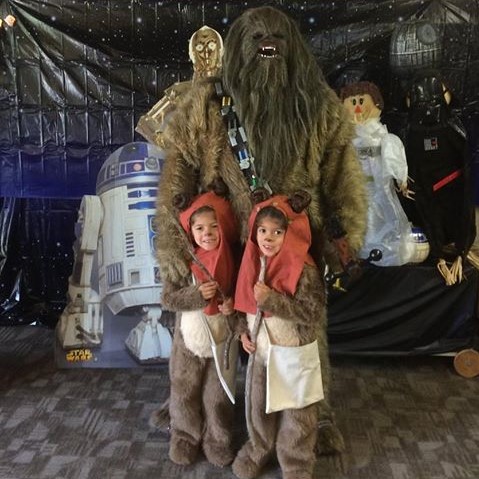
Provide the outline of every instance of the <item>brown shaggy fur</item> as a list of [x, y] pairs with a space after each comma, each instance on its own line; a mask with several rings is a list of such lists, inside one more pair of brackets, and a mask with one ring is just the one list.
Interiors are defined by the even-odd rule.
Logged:
[[[283, 178], [290, 170], [292, 162], [304, 157], [307, 144], [313, 138], [317, 127], [316, 114], [323, 101], [321, 97], [326, 83], [314, 57], [310, 53], [295, 23], [288, 17], [277, 10], [270, 7], [247, 10], [239, 17], [230, 30], [225, 41], [224, 70], [224, 84], [226, 89], [234, 98], [238, 113], [244, 124], [254, 157], [260, 159], [259, 166], [260, 174], [270, 182]], [[258, 55], [258, 50], [261, 46], [274, 44], [276, 48], [276, 56], [265, 59]]]
[[[203, 357], [202, 353], [195, 354], [186, 346], [184, 333], [180, 323], [184, 320], [182, 311], [192, 311], [204, 309], [206, 303], [196, 285], [178, 287], [165, 280], [161, 303], [170, 310], [178, 312], [173, 341], [172, 351], [169, 364], [170, 382], [171, 383], [169, 409], [171, 436], [169, 454], [171, 461], [181, 465], [189, 465], [196, 461], [198, 453], [201, 447], [209, 462], [218, 466], [228, 465], [233, 460], [232, 433], [233, 406], [223, 389], [217, 374], [213, 357]], [[218, 327], [223, 328], [222, 333], [226, 333], [229, 329], [224, 321], [224, 316], [219, 315], [211, 321], [219, 321]], [[195, 329], [187, 329], [187, 334], [195, 334]], [[208, 350], [209, 344], [203, 344], [201, 350]], [[198, 328], [202, 328], [201, 320], [197, 319]]]
[[[305, 189], [313, 199], [307, 210], [311, 223], [313, 238], [312, 254], [322, 271], [329, 243], [326, 239], [325, 224], [334, 214], [339, 218], [353, 252], [359, 250], [365, 233], [367, 208], [364, 176], [352, 144], [354, 128], [341, 102], [325, 81], [291, 19], [277, 10], [265, 6], [244, 13], [231, 27], [225, 42], [223, 81], [230, 91], [245, 130], [259, 170], [267, 179], [275, 194], [288, 194]], [[231, 202], [242, 230], [242, 241], [247, 238], [247, 222], [252, 206], [249, 188], [230, 146], [225, 126], [220, 113], [220, 99], [216, 97], [213, 78], [197, 83], [181, 101], [167, 128], [166, 137], [168, 149], [157, 201], [158, 257], [162, 279], [182, 286], [189, 273], [187, 254], [172, 220], [175, 214], [173, 199], [178, 193], [193, 196], [203, 190], [217, 177], [222, 178], [229, 189]], [[318, 447], [321, 453], [332, 453], [342, 450], [344, 444], [341, 435], [332, 422], [333, 415], [328, 405], [327, 386], [326, 397], [319, 405], [320, 424], [329, 426], [319, 428]], [[263, 59], [269, 65], [248, 67], [247, 62], [257, 62], [258, 39], [254, 40], [257, 27], [263, 41], [276, 43], [279, 57]], [[321, 352], [327, 366], [327, 340], [326, 321], [322, 321], [318, 336]], [[262, 85], [271, 75], [273, 91], [270, 96]], [[260, 77], [257, 83], [246, 83], [246, 77], [253, 76], [257, 70]], [[323, 378], [328, 385], [330, 371], [325, 369]], [[334, 258], [328, 255], [326, 259], [330, 265]], [[284, 102], [284, 106], [272, 105]]]

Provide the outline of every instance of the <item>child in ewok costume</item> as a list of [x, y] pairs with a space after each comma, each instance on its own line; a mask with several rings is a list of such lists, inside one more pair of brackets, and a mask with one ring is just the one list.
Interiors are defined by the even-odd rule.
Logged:
[[[229, 324], [233, 310], [232, 294], [236, 272], [231, 243], [236, 240], [237, 232], [234, 215], [227, 201], [211, 192], [198, 196], [189, 207], [180, 214], [181, 226], [193, 240], [195, 256], [208, 271], [209, 276], [194, 262], [190, 262], [190, 273], [180, 284], [165, 280], [161, 304], [169, 310], [177, 312], [177, 316], [172, 351], [169, 365], [171, 387], [169, 408], [171, 432], [169, 456], [176, 464], [187, 465], [194, 462], [201, 446], [208, 461], [215, 465], [224, 466], [230, 463], [234, 457], [231, 443], [233, 407], [221, 385], [212, 356], [211, 341], [203, 321], [206, 320], [216, 342], [224, 341], [234, 326]], [[175, 241], [178, 234], [170, 240]], [[224, 297], [219, 297], [220, 291]]]
[[387, 127], [381, 122], [380, 118], [384, 103], [382, 96], [377, 86], [370, 82], [364, 81], [347, 85], [341, 89], [340, 96], [356, 127], [356, 136], [353, 141], [361, 164], [368, 180], [369, 205], [368, 210], [368, 226], [363, 246], [359, 253], [360, 257], [367, 258], [371, 250], [378, 249], [382, 251], [382, 257], [376, 264], [380, 266], [398, 266], [411, 262], [414, 258], [416, 250], [413, 240], [411, 226], [396, 193], [394, 179], [403, 195], [409, 197], [408, 182], [408, 169], [404, 146], [399, 137], [388, 132]]
[[[306, 206], [304, 197], [297, 195], [288, 200], [287, 196], [277, 196], [263, 202], [253, 209], [250, 219], [250, 236], [247, 242], [238, 277], [235, 298], [235, 309], [247, 313], [248, 332], [241, 335], [244, 349], [250, 354], [247, 379], [246, 414], [249, 439], [242, 447], [233, 463], [233, 471], [240, 479], [252, 479], [258, 476], [263, 466], [275, 450], [279, 461], [284, 479], [310, 479], [316, 459], [315, 455], [318, 409], [315, 403], [321, 396], [305, 393], [299, 404], [292, 402], [273, 407], [267, 400], [266, 378], [267, 374], [267, 361], [269, 340], [272, 344], [290, 347], [308, 345], [319, 338], [319, 354], [326, 372], [329, 366], [326, 332], [326, 300], [319, 270], [308, 253], [311, 243], [311, 234], [307, 214], [298, 212]], [[314, 342], [315, 356], [312, 363], [305, 364], [302, 374], [319, 362], [318, 345]], [[260, 256], [266, 259], [265, 271], [260, 273]], [[314, 371], [321, 389], [321, 373]], [[257, 315], [257, 307], [265, 313], [261, 319]], [[288, 384], [287, 389], [295, 388], [294, 384]], [[267, 403], [270, 413], [265, 412]]]
[[[324, 258], [328, 244], [326, 226], [331, 218], [337, 218], [353, 254], [359, 251], [366, 227], [366, 197], [364, 177], [352, 143], [354, 128], [341, 102], [326, 82], [318, 65], [295, 24], [287, 15], [271, 7], [261, 7], [245, 11], [231, 26], [225, 39], [222, 78], [198, 81], [182, 99], [166, 130], [167, 155], [159, 186], [157, 223], [158, 227], [157, 253], [162, 279], [179, 283], [188, 272], [188, 255], [181, 246], [171, 240], [175, 227], [171, 220], [174, 213], [172, 205], [175, 196], [185, 194], [191, 197], [204, 190], [215, 178], [220, 177], [228, 186], [232, 206], [240, 222], [242, 240], [246, 242], [248, 218], [252, 209], [251, 185], [243, 174], [229, 140], [228, 131], [221, 114], [222, 100], [215, 88], [215, 81], [222, 81], [232, 101], [245, 132], [258, 174], [263, 181], [267, 181], [274, 194], [289, 194], [303, 189], [313, 197], [308, 210], [313, 238], [311, 254], [320, 268], [324, 268]], [[318, 449], [323, 453], [336, 452], [344, 447], [341, 435], [332, 423], [332, 413], [328, 405], [328, 394], [325, 390], [325, 400], [321, 402], [320, 414], [322, 427], [319, 432]]]

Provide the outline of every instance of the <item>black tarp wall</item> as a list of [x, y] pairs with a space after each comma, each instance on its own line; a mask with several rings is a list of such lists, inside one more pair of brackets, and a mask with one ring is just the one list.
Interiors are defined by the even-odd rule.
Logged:
[[391, 68], [390, 44], [392, 35], [400, 26], [422, 18], [437, 26], [441, 51], [439, 68], [454, 95], [454, 105], [468, 129], [474, 163], [479, 162], [479, 40], [478, 28], [479, 4], [477, 0], [379, 0], [236, 2], [232, 1], [66, 0], [0, 0], [0, 19], [11, 13], [18, 21], [14, 27], [0, 26], [0, 324], [43, 323], [53, 326], [63, 308], [72, 261], [73, 228], [82, 194], [94, 194], [97, 171], [109, 154], [123, 144], [142, 139], [134, 130], [138, 120], [162, 95], [163, 90], [173, 82], [190, 78], [192, 70], [187, 51], [188, 39], [195, 30], [206, 23], [224, 35], [232, 21], [246, 8], [269, 4], [284, 10], [297, 20], [332, 86], [336, 88], [349, 81], [371, 80], [381, 88], [386, 102], [383, 118], [392, 132], [400, 133], [405, 118], [404, 85], [408, 78]]

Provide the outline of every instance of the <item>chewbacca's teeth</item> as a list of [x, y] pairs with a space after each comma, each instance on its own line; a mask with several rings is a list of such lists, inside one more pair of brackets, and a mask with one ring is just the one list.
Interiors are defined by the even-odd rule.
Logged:
[[277, 55], [277, 50], [275, 46], [271, 45], [266, 45], [268, 46], [264, 46], [260, 47], [259, 51], [259, 55], [264, 58], [269, 58], [278, 56]]

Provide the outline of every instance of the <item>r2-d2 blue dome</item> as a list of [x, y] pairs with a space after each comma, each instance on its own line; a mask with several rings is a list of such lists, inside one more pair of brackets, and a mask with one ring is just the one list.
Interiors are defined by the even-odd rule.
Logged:
[[143, 142], [134, 142], [123, 146], [112, 153], [104, 163], [97, 177], [96, 190], [98, 196], [113, 188], [121, 186], [129, 186], [134, 188], [134, 185], [149, 185], [156, 189], [159, 180], [164, 155], [162, 150], [154, 145]]

